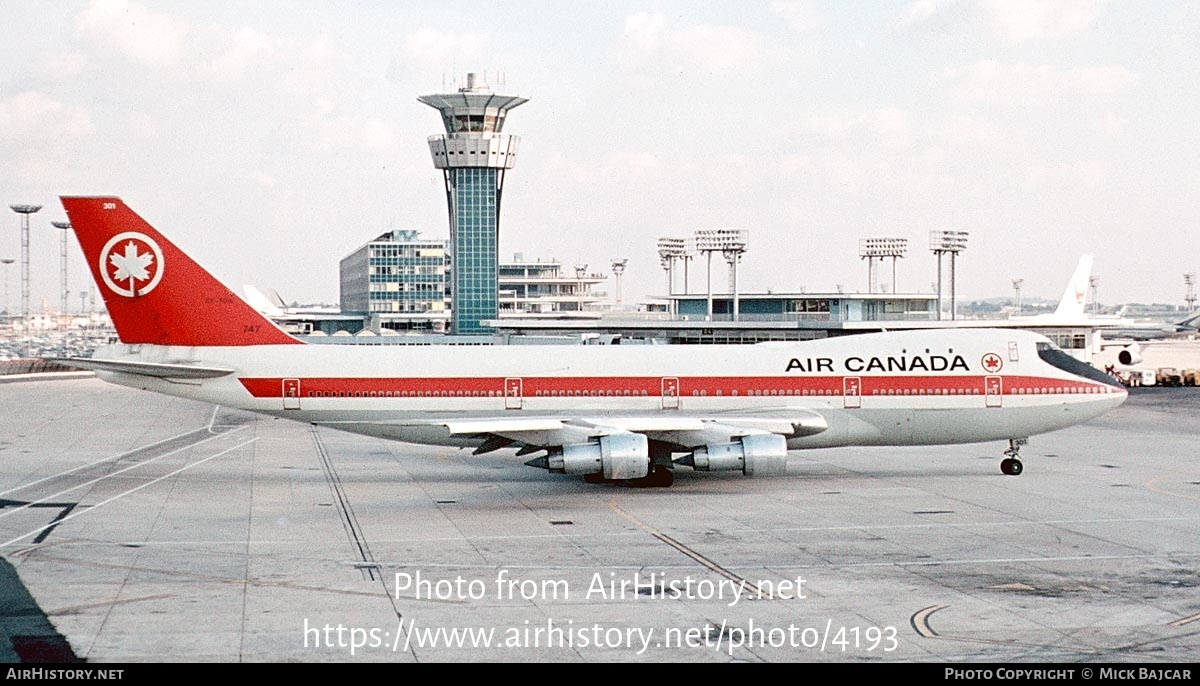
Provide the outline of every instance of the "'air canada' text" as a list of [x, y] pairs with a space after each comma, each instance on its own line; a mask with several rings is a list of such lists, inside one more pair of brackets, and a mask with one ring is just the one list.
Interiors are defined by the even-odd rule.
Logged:
[[[970, 371], [970, 367], [961, 355], [946, 356], [942, 355], [919, 355], [913, 356], [902, 355], [896, 356], [862, 358], [854, 356], [845, 358], [841, 363], [843, 371], [852, 373], [867, 372], [908, 372], [921, 371], [925, 372]], [[785, 372], [834, 372], [834, 359], [821, 357], [819, 358], [792, 358], [788, 361]]]

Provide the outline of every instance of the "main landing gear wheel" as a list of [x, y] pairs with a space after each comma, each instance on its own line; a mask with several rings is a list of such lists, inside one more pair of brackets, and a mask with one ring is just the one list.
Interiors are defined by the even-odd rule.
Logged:
[[652, 465], [649, 474], [641, 479], [635, 479], [630, 482], [630, 486], [641, 487], [654, 487], [665, 488], [673, 485], [674, 479], [674, 474], [672, 469], [658, 465]]
[[1023, 471], [1023, 465], [1019, 456], [1020, 448], [1028, 442], [1027, 438], [1009, 439], [1009, 448], [1003, 453], [1008, 457], [1000, 462], [1001, 472], [1006, 475], [1015, 476], [1020, 475]]
[[586, 484], [605, 484], [622, 485], [635, 488], [661, 488], [670, 487], [674, 481], [674, 475], [673, 470], [659, 465], [652, 465], [647, 476], [635, 479], [619, 480], [605, 479], [601, 473], [588, 474], [583, 477]]

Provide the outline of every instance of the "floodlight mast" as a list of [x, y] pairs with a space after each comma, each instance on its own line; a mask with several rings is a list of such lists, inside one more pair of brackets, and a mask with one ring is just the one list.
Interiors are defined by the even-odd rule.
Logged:
[[1021, 292], [1024, 279], [1020, 278], [1014, 278], [1012, 281], [1013, 288], [1015, 292], [1016, 310], [1017, 316], [1021, 316], [1022, 309]]
[[689, 274], [689, 263], [694, 258], [695, 248], [695, 238], [684, 238], [682, 248], [678, 258], [683, 262], [683, 294], [686, 295], [690, 293]]
[[615, 305], [622, 305], [622, 277], [627, 265], [628, 258], [615, 258], [611, 260], [611, 268], [614, 275], [615, 283]]
[[904, 238], [862, 238], [859, 243], [859, 258], [868, 260], [868, 293], [875, 293], [877, 282], [875, 271], [875, 259], [882, 263], [885, 258], [892, 258], [892, 294], [897, 292], [896, 284], [897, 260], [906, 256], [908, 239]]
[[1195, 311], [1197, 298], [1195, 290], [1196, 272], [1189, 272], [1184, 274], [1184, 282], [1186, 287], [1185, 300], [1189, 314]]
[[50, 224], [61, 231], [60, 238], [60, 286], [61, 292], [60, 305], [60, 309], [62, 316], [68, 314], [68, 251], [67, 247], [68, 241], [67, 237], [68, 231], [72, 230], [72, 226], [69, 222], [61, 221], [52, 221]]
[[730, 268], [729, 277], [729, 287], [732, 294], [732, 321], [739, 321], [740, 310], [738, 280], [738, 265], [745, 250], [744, 247], [739, 249], [735, 248], [727, 249], [723, 251], [723, 256]]
[[29, 315], [30, 285], [30, 254], [29, 217], [41, 209], [42, 205], [24, 204], [12, 204], [9, 208], [21, 215], [21, 267], [22, 289], [22, 317], [27, 319]]
[[956, 257], [959, 252], [965, 250], [969, 233], [964, 231], [935, 230], [930, 232], [930, 250], [937, 256], [938, 268], [937, 292], [938, 298], [938, 319], [942, 320], [942, 296], [943, 292], [942, 279], [942, 257], [945, 253], [950, 255], [951, 318], [956, 320], [956, 282], [955, 278], [956, 264]]
[[574, 268], [577, 280], [577, 307], [579, 312], [582, 313], [584, 309], [584, 280], [587, 274], [587, 264], [576, 264]]
[[747, 248], [748, 242], [748, 231], [741, 229], [706, 229], [695, 232], [695, 247], [698, 252], [707, 253], [707, 292], [708, 296], [707, 319], [711, 320], [713, 316], [713, 302], [711, 276], [712, 254], [720, 251], [730, 266], [730, 276], [733, 301], [732, 320], [737, 321], [739, 317], [739, 300], [737, 282], [737, 265]]
[[676, 314], [673, 296], [675, 292], [674, 287], [674, 265], [676, 260], [684, 257], [687, 253], [687, 239], [670, 237], [660, 237], [657, 244], [660, 263], [667, 275], [667, 291], [670, 314]]

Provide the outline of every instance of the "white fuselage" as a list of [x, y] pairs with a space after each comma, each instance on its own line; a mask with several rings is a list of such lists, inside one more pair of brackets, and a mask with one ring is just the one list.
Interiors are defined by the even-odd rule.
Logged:
[[1042, 360], [1037, 348], [1043, 337], [1018, 330], [938, 330], [851, 336], [803, 342], [729, 346], [405, 346], [280, 345], [235, 347], [176, 347], [121, 344], [97, 351], [96, 358], [232, 368], [235, 374], [207, 380], [168, 380], [122, 373], [98, 372], [114, 383], [396, 440], [443, 445], [478, 445], [480, 438], [451, 434], [444, 423], [481, 418], [561, 417], [599, 422], [618, 417], [787, 417], [789, 412], [819, 413], [829, 428], [813, 435], [788, 438], [790, 449], [859, 445], [911, 445], [961, 443], [1025, 437], [1080, 423], [1122, 404], [1125, 391], [1101, 380], [1078, 375]]

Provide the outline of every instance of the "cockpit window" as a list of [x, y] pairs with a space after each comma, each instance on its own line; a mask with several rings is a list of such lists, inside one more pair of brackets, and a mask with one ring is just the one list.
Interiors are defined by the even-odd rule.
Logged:
[[1118, 387], [1122, 387], [1119, 381], [1113, 377], [1077, 359], [1049, 342], [1037, 342], [1036, 347], [1038, 355], [1042, 360], [1055, 367], [1071, 374], [1095, 381]]

